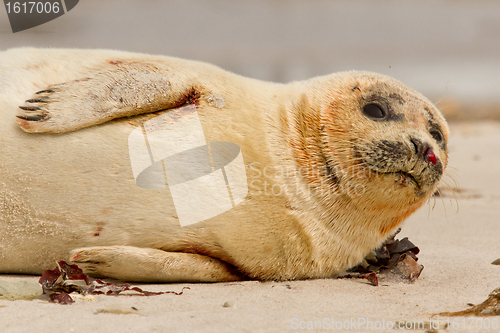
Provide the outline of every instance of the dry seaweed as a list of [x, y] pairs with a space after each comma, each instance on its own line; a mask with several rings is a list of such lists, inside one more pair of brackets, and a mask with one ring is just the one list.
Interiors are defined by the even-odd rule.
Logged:
[[488, 298], [482, 303], [474, 306], [469, 309], [461, 311], [455, 312], [444, 312], [436, 315], [449, 317], [456, 316], [500, 316], [500, 288], [498, 288], [489, 294]]
[[[423, 270], [423, 266], [417, 263], [418, 259], [417, 254], [421, 251], [406, 237], [400, 240], [394, 239], [401, 229], [398, 229], [381, 247], [373, 251], [364, 259], [362, 263], [352, 268], [347, 271], [348, 275], [339, 276], [339, 278], [351, 277], [349, 278], [361, 278], [365, 279], [373, 273], [378, 279], [387, 278], [395, 278], [407, 281], [412, 282], [418, 278]], [[371, 283], [378, 286], [378, 283]]]
[[376, 274], [372, 272], [371, 273], [353, 274], [348, 274], [337, 277], [340, 279], [346, 279], [346, 278], [350, 279], [354, 278], [365, 279], [369, 281], [372, 285], [377, 286], [379, 285], [378, 278]]
[[[48, 295], [51, 301], [63, 304], [70, 304], [74, 302], [70, 295], [74, 292], [84, 295], [90, 294], [94, 295], [99, 294], [133, 296], [131, 295], [150, 296], [172, 293], [178, 295], [183, 294], [184, 289], [189, 289], [189, 287], [185, 287], [179, 292], [170, 291], [160, 292], [154, 292], [144, 291], [137, 287], [132, 287], [128, 284], [120, 284], [108, 283], [101, 280], [90, 277], [84, 273], [77, 265], [71, 265], [63, 261], [58, 261], [55, 270], [46, 270], [38, 281], [42, 285], [43, 293]], [[133, 293], [122, 293], [127, 291]]]

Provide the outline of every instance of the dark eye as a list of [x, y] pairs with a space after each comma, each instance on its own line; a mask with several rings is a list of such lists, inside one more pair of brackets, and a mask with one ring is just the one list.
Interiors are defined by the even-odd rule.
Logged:
[[439, 143], [440, 142], [443, 140], [443, 136], [441, 132], [439, 130], [435, 129], [431, 129], [430, 132], [431, 136]]
[[372, 103], [365, 105], [363, 108], [363, 114], [368, 117], [374, 119], [382, 119], [386, 117], [387, 113], [387, 111], [381, 105], [373, 103]]

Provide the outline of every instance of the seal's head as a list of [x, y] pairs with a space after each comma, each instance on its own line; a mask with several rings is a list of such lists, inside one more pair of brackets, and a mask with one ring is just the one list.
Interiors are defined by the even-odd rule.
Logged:
[[[394, 79], [383, 75], [365, 72], [346, 72], [316, 79], [300, 104], [301, 110], [296, 117], [295, 138], [299, 138], [292, 143], [295, 159], [307, 175], [314, 174], [319, 176], [306, 176], [308, 182], [313, 185], [313, 194], [320, 197], [320, 201], [333, 202], [348, 201], [361, 210], [371, 211], [375, 214], [387, 214], [393, 222], [383, 228], [385, 233], [426, 202], [435, 189], [447, 164], [447, 149], [448, 127], [442, 115], [428, 99]], [[325, 93], [325, 87], [331, 87]]]

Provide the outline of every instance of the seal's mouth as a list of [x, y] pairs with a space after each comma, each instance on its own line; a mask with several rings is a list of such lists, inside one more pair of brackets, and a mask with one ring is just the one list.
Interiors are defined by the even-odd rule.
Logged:
[[429, 193], [441, 177], [443, 168], [441, 162], [434, 154], [427, 153], [427, 157], [421, 154], [417, 155], [410, 149], [402, 144], [382, 141], [380, 144], [376, 143], [368, 145], [364, 145], [360, 144], [353, 148], [353, 158], [360, 166], [368, 169], [383, 178], [388, 182], [392, 182], [401, 190], [414, 190], [414, 194], [419, 197], [423, 196]]
[[396, 173], [401, 176], [401, 183], [406, 186], [410, 183], [414, 183], [416, 185], [417, 189], [420, 189], [420, 184], [414, 176], [407, 172], [401, 171]]
[[393, 175], [397, 177], [398, 181], [402, 186], [406, 187], [410, 185], [411, 184], [415, 185], [417, 191], [420, 190], [420, 185], [419, 181], [415, 178], [415, 176], [407, 172], [403, 171], [399, 171], [395, 172], [384, 172], [381, 174], [386, 175]]

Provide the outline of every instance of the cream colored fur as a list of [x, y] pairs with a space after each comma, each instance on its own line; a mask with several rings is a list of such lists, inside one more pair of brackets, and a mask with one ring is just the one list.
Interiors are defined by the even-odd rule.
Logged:
[[[319, 150], [342, 170], [353, 169], [364, 172], [369, 169], [353, 155], [353, 147], [367, 147], [379, 137], [398, 141], [409, 147], [408, 136], [427, 141], [444, 169], [447, 161], [446, 147], [436, 144], [428, 132], [429, 117], [424, 111], [425, 106], [447, 138], [447, 125], [437, 109], [424, 97], [391, 78], [371, 73], [347, 72], [284, 85], [244, 78], [208, 64], [166, 57], [104, 50], [61, 50], [23, 48], [0, 52], [0, 268], [0, 272], [40, 274], [43, 270], [53, 268], [56, 260], [71, 260], [92, 274], [134, 281], [230, 281], [245, 277], [280, 280], [330, 277], [358, 263], [372, 249], [381, 244], [394, 228], [428, 199], [438, 183], [422, 176], [425, 193], [417, 195], [414, 186], [408, 186], [395, 175], [344, 176], [339, 182], [347, 187], [358, 185], [364, 188], [364, 194], [338, 192], [327, 181]], [[249, 193], [245, 201], [225, 213], [203, 222], [183, 227], [179, 223], [168, 191], [142, 189], [134, 183], [127, 143], [128, 136], [141, 122], [154, 116], [153, 112], [178, 107], [192, 91], [207, 141], [233, 142], [239, 145], [247, 168]], [[396, 93], [405, 100], [404, 105], [392, 104], [396, 111], [406, 115], [404, 123], [374, 122], [361, 114], [364, 89], [378, 91], [384, 96]], [[30, 121], [15, 116], [37, 115], [37, 111], [22, 111], [18, 106], [40, 106], [38, 114], [49, 115], [46, 120]], [[24, 101], [42, 96], [50, 98], [50, 102], [28, 103]], [[296, 173], [298, 169], [311, 171], [304, 176]], [[34, 93], [49, 89], [54, 92]]]

